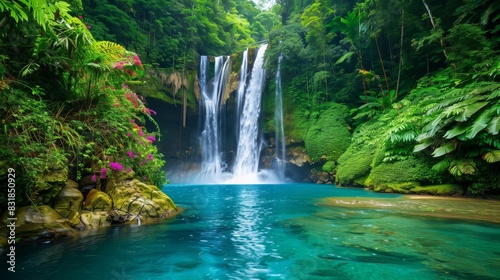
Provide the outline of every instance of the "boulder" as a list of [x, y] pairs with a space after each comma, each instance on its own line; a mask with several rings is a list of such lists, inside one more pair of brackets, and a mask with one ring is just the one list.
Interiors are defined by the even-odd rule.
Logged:
[[80, 210], [83, 199], [83, 195], [78, 189], [78, 183], [77, 183], [69, 179], [66, 185], [54, 199], [54, 208], [62, 217], [67, 218], [71, 212], [76, 212]]
[[116, 185], [109, 193], [114, 203], [114, 210], [124, 217], [127, 222], [136, 219], [140, 219], [157, 218], [169, 216], [172, 212], [177, 210], [177, 208], [171, 199], [164, 193], [155, 186], [146, 184], [134, 179], [132, 180], [124, 181]]
[[108, 218], [109, 214], [108, 215], [108, 211], [83, 211], [80, 215], [80, 219], [83, 225], [86, 229], [87, 229], [95, 228], [112, 225]]
[[63, 165], [57, 165], [49, 166], [51, 167], [41, 175], [37, 177], [36, 184], [36, 189], [38, 194], [35, 200], [36, 203], [46, 204], [50, 204], [53, 198], [60, 192], [62, 188], [66, 186], [68, 178], [68, 170], [67, 166]]
[[109, 195], [108, 195], [104, 192], [100, 191], [96, 189], [92, 189], [88, 194], [83, 205], [83, 209], [91, 211], [98, 210], [106, 211], [104, 210], [111, 210], [113, 203]]
[[70, 234], [74, 231], [67, 222], [67, 220], [61, 217], [57, 211], [46, 205], [42, 205], [38, 206], [27, 206], [19, 208], [16, 214], [16, 238], [36, 239], [43, 238], [56, 238]]

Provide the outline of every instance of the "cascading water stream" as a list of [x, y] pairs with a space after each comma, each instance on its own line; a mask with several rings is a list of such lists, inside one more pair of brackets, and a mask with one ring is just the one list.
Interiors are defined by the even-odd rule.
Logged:
[[265, 75], [265, 72], [263, 68], [264, 58], [264, 54], [267, 48], [267, 44], [260, 46], [253, 66], [249, 84], [245, 92], [243, 110], [241, 114], [238, 145], [235, 163], [233, 167], [233, 177], [245, 177], [257, 175], [260, 151], [260, 146], [258, 142], [259, 130], [259, 121], [258, 123], [261, 107], [261, 98]]
[[[243, 52], [242, 59], [240, 70], [240, 79], [237, 93], [236, 116], [236, 129], [235, 131], [237, 136], [239, 136], [240, 130], [239, 132], [240, 126], [240, 117], [242, 113], [243, 108], [244, 96], [247, 82], [246, 84], [248, 73], [248, 48]], [[236, 139], [237, 141], [238, 143], [238, 139]]]
[[204, 109], [204, 118], [205, 118], [203, 130], [200, 137], [201, 153], [202, 160], [201, 169], [201, 174], [221, 174], [223, 164], [221, 159], [220, 150], [221, 137], [220, 132], [220, 122], [219, 118], [220, 110], [220, 105], [227, 81], [229, 74], [229, 57], [225, 56], [215, 57], [215, 69], [213, 82], [211, 88], [208, 87], [207, 77], [208, 67], [208, 56], [202, 56], [200, 63], [200, 76], [199, 80], [201, 95], [201, 100], [200, 113], [202, 108]]
[[277, 164], [276, 169], [278, 176], [281, 180], [285, 179], [285, 142], [285, 138], [283, 120], [283, 107], [282, 96], [281, 73], [281, 64], [283, 56], [284, 55], [280, 54], [278, 62], [278, 68], [276, 74], [276, 79], [275, 83], [276, 87], [275, 94], [275, 114], [274, 118], [275, 124], [275, 140], [276, 156]]

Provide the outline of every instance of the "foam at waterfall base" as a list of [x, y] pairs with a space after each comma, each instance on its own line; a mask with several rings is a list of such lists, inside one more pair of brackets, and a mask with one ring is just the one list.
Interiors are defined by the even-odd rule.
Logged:
[[224, 183], [225, 184], [275, 184], [284, 183], [284, 182], [280, 180], [275, 171], [271, 170], [261, 170], [257, 173], [249, 174], [241, 176], [234, 176], [229, 180]]
[[195, 171], [189, 172], [183, 172], [181, 177], [179, 174], [172, 173], [168, 176], [170, 183], [175, 184], [222, 184], [220, 185], [229, 184], [276, 184], [285, 183], [277, 174], [275, 170], [261, 170], [256, 173], [248, 174], [241, 176], [237, 176], [229, 172], [224, 172], [217, 174], [201, 173], [201, 174]]

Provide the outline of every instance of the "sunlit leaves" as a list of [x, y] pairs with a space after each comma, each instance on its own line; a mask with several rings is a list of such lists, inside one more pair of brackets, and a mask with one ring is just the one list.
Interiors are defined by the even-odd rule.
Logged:
[[485, 161], [489, 163], [500, 162], [500, 150], [493, 150], [491, 151], [486, 153], [482, 155], [482, 157]]

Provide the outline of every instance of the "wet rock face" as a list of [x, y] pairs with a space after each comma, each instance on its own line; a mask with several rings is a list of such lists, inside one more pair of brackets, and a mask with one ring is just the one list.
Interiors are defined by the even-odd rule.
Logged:
[[320, 170], [316, 169], [312, 169], [314, 170], [311, 170], [311, 180], [316, 183], [319, 184], [334, 184], [335, 182], [335, 173], [333, 172], [327, 172]]

